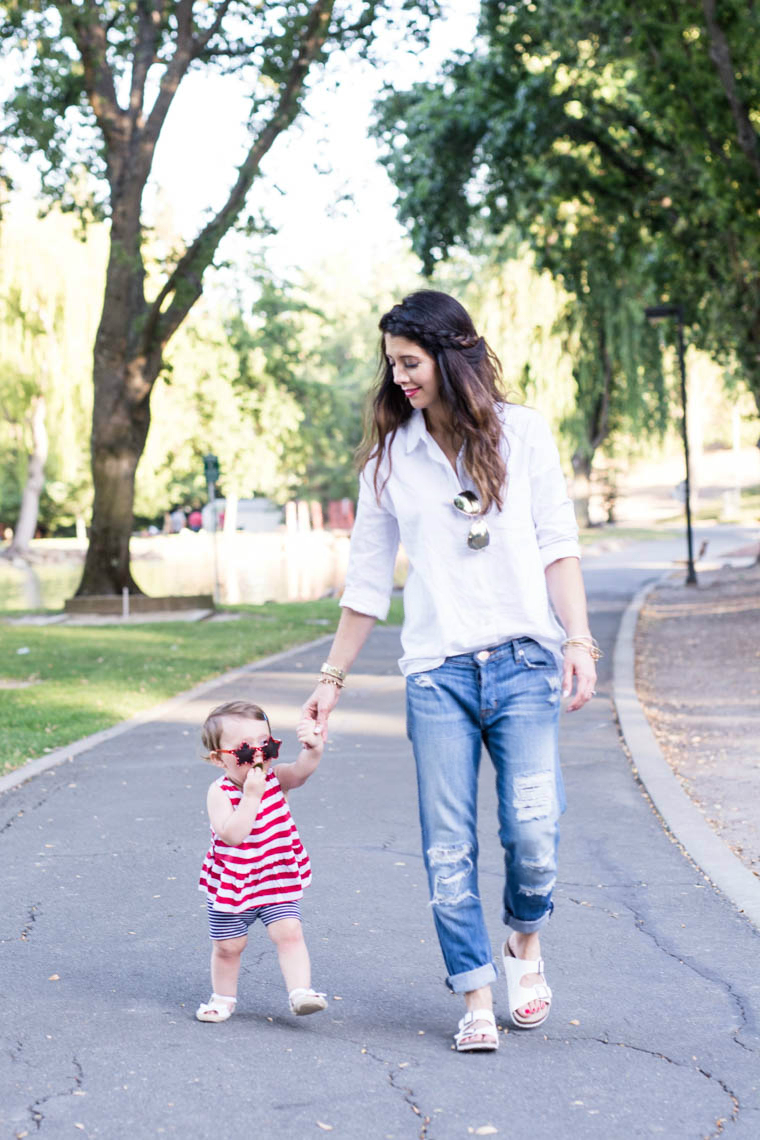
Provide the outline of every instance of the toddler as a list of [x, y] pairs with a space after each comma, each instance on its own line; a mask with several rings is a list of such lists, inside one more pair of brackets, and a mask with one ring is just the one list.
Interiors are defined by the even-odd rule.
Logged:
[[206, 801], [213, 838], [201, 870], [199, 888], [206, 893], [212, 950], [211, 959], [212, 996], [195, 1013], [199, 1021], [224, 1022], [234, 1013], [241, 959], [250, 925], [260, 917], [277, 949], [279, 964], [288, 990], [290, 1010], [295, 1014], [311, 1014], [327, 1008], [326, 996], [311, 989], [309, 956], [303, 936], [299, 900], [311, 880], [310, 862], [287, 806], [286, 793], [304, 783], [318, 766], [325, 745], [312, 719], [301, 720], [296, 731], [302, 749], [294, 763], [274, 765], [281, 742], [273, 739], [267, 715], [259, 706], [245, 701], [231, 701], [213, 708], [203, 725], [202, 737], [208, 760], [223, 772], [210, 787]]

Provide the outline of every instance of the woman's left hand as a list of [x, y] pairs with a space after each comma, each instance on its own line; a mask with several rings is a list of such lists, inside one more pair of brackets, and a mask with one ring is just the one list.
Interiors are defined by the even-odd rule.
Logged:
[[[572, 697], [565, 710], [569, 712], [579, 709], [594, 695], [597, 676], [595, 663], [589, 651], [581, 646], [566, 645], [564, 649], [564, 663], [562, 679], [562, 697]], [[573, 686], [574, 682], [576, 687], [573, 695]]]

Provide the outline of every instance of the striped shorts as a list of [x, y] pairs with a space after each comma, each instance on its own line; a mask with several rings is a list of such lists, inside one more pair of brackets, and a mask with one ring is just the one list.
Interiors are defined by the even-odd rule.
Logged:
[[239, 913], [224, 912], [215, 909], [211, 900], [207, 900], [209, 927], [209, 935], [212, 940], [226, 940], [246, 935], [250, 926], [260, 917], [265, 926], [282, 919], [293, 918], [302, 921], [301, 909], [299, 899], [283, 903], [259, 906]]

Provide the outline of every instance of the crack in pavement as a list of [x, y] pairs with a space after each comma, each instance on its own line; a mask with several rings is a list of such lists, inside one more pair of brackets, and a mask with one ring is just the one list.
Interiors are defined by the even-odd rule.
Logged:
[[647, 927], [645, 918], [632, 903], [622, 898], [621, 905], [632, 914], [638, 930], [651, 940], [659, 951], [693, 972], [699, 978], [723, 989], [729, 996], [737, 1008], [742, 1024], [733, 1033], [734, 1041], [748, 1051], [753, 1053], [757, 1050], [744, 1042], [739, 1041], [738, 1035], [745, 1029], [751, 1030], [751, 1016], [745, 999], [735, 991], [730, 982], [714, 972], [700, 967], [669, 949], [661, 943], [654, 932]]
[[[728, 993], [738, 1008], [743, 1024], [734, 1031], [734, 1042], [752, 1054], [757, 1050], [739, 1039], [738, 1035], [744, 1028], [749, 1026], [750, 1018], [749, 1012], [743, 999], [733, 988], [731, 983], [715, 974], [699, 968], [691, 962], [668, 950], [646, 926], [646, 921], [632, 904], [623, 900], [621, 906], [633, 916], [637, 929], [651, 939], [659, 950], [693, 972], [703, 980], [717, 985]], [[567, 896], [566, 901], [598, 911], [616, 919], [620, 918], [621, 914], [597, 904]]]
[[2, 834], [11, 828], [20, 819], [26, 815], [38, 810], [46, 805], [50, 797], [60, 791], [66, 786], [61, 784], [51, 789], [42, 788], [43, 797], [35, 803], [27, 808], [22, 808], [7, 819], [5, 823], [0, 827], [0, 834]]
[[704, 1137], [703, 1140], [713, 1140], [722, 1134], [726, 1123], [736, 1123], [741, 1106], [738, 1098], [734, 1091], [719, 1077], [698, 1066], [674, 1059], [661, 1052], [621, 1041], [614, 1041], [605, 1036], [588, 1036], [578, 1035], [571, 1038], [552, 1037], [547, 1035], [545, 1040], [555, 1043], [585, 1042], [623, 1048], [661, 1060], [675, 1067], [698, 1073], [710, 1082], [715, 1082], [730, 1099], [733, 1106], [730, 1118], [719, 1118], [715, 1121], [717, 1130]]
[[41, 906], [41, 902], [39, 901], [29, 907], [27, 919], [27, 923], [22, 929], [20, 936], [20, 940], [27, 941], [36, 921], [36, 918], [38, 910]]
[[[415, 1093], [411, 1087], [397, 1083], [400, 1079], [393, 1070], [399, 1069], [399, 1063], [389, 1061], [370, 1051], [366, 1046], [361, 1046], [363, 1053], [371, 1059], [385, 1066], [389, 1066], [390, 1070], [387, 1074], [390, 1085], [393, 1090], [402, 1094], [402, 1098], [418, 1118], [421, 1125], [417, 1140], [434, 1140], [428, 1130], [431, 1123], [431, 1117], [424, 1112], [415, 1101]], [[414, 1065], [416, 1062], [407, 1062], [408, 1065]]]
[[621, 917], [620, 912], [616, 912], [608, 909], [598, 904], [592, 903], [586, 900], [577, 899], [569, 896], [568, 895], [564, 901], [568, 901], [576, 905], [599, 911], [615, 919], [619, 919]]
[[74, 1071], [74, 1087], [59, 1092], [55, 1092], [34, 1101], [27, 1109], [28, 1114], [39, 1133], [45, 1119], [45, 1115], [42, 1109], [51, 1100], [73, 1095], [82, 1086], [84, 1079], [83, 1068], [76, 1056], [71, 1058]]

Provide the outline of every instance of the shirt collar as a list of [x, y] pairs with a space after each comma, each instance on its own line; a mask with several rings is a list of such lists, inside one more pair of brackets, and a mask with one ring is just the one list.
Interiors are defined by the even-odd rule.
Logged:
[[423, 413], [420, 409], [414, 409], [406, 427], [406, 452], [409, 453], [417, 446], [422, 439], [426, 439], [428, 435]]

